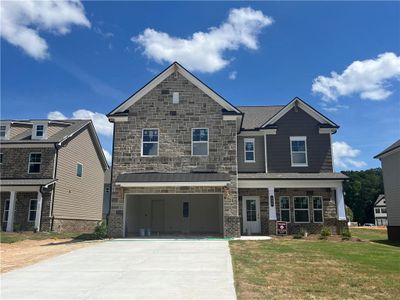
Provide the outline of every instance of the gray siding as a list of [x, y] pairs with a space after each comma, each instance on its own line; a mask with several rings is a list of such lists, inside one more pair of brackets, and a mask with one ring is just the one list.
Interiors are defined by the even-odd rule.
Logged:
[[[238, 136], [238, 172], [265, 172], [265, 161], [264, 140], [264, 136], [258, 136], [250, 137]], [[244, 157], [244, 138], [255, 138], [255, 162], [246, 163]]]
[[[298, 107], [297, 113], [294, 108], [275, 123], [278, 127], [276, 135], [267, 135], [267, 150], [268, 172], [280, 172], [284, 173], [293, 172], [333, 172], [332, 165], [330, 134], [319, 134], [319, 122]], [[290, 136], [307, 136], [307, 147], [308, 167], [291, 167]]]
[[[104, 187], [104, 171], [89, 130], [87, 128], [82, 131], [64, 147], [59, 150], [57, 166], [57, 176], [58, 182], [56, 183], [54, 201], [54, 209], [53, 214], [55, 218], [69, 219], [102, 220], [103, 191]], [[83, 164], [83, 173], [81, 178], [76, 175], [76, 170], [78, 162]]]
[[389, 226], [400, 226], [400, 149], [395, 152], [385, 157], [381, 158], [383, 173], [385, 196], [387, 209], [388, 223]]

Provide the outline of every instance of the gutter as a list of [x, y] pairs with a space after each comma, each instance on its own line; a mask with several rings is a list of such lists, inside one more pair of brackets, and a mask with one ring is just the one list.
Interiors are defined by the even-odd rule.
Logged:
[[[50, 212], [51, 212], [49, 217], [50, 217], [51, 222], [50, 227], [50, 231], [53, 231], [54, 215], [53, 216], [54, 204], [54, 200], [55, 196], [56, 186], [54, 185], [52, 193], [51, 203]], [[58, 158], [58, 154], [59, 148], [57, 144], [57, 143], [54, 144], [55, 152], [55, 157], [53, 175], [54, 173], [53, 178], [56, 179], [57, 172]], [[42, 208], [43, 210], [43, 205]]]

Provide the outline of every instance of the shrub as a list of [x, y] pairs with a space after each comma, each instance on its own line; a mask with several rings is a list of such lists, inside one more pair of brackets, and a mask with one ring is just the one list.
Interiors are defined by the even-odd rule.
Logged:
[[297, 233], [293, 235], [293, 238], [296, 239], [301, 239], [304, 237], [299, 233]]
[[19, 224], [14, 224], [13, 229], [14, 232], [21, 232], [21, 225]]
[[328, 227], [324, 227], [321, 229], [320, 238], [323, 239], [327, 239], [327, 237], [331, 236], [331, 229]]
[[306, 234], [306, 230], [304, 228], [300, 228], [299, 231], [299, 233], [303, 238]]
[[107, 226], [105, 222], [103, 221], [98, 223], [94, 231], [94, 234], [97, 239], [102, 239], [107, 237]]
[[351, 233], [349, 229], [344, 229], [342, 233], [342, 240], [350, 240], [351, 238]]

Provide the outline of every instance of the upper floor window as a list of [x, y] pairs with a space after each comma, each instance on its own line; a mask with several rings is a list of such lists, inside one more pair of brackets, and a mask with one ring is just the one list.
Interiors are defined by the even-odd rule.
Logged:
[[45, 124], [35, 124], [33, 127], [33, 131], [32, 138], [35, 139], [45, 139], [47, 134], [47, 125]]
[[294, 197], [293, 196], [294, 208], [294, 213], [295, 223], [308, 223], [309, 221], [309, 205], [308, 200], [309, 200], [307, 196], [303, 196], [297, 197], [298, 196]]
[[379, 214], [381, 212], [380, 208], [375, 208], [375, 212]]
[[3, 124], [1, 125], [0, 126], [0, 139], [8, 139], [9, 137], [9, 129], [10, 129], [9, 125], [5, 125]]
[[291, 162], [291, 166], [294, 167], [304, 167], [308, 166], [307, 155], [307, 148], [306, 137], [302, 136], [297, 136], [299, 137], [290, 137]]
[[244, 156], [245, 162], [255, 162], [255, 139], [253, 138], [245, 138], [244, 141], [244, 152], [245, 158]]
[[159, 152], [159, 130], [157, 129], [143, 129], [142, 136], [142, 156], [158, 156]]
[[40, 173], [41, 163], [41, 153], [30, 153], [29, 156], [29, 162], [28, 173], [32, 174], [39, 173]]
[[281, 196], [280, 199], [280, 219], [281, 221], [290, 222], [290, 198], [287, 196]]
[[313, 203], [313, 217], [314, 223], [323, 223], [323, 198], [320, 196], [314, 196], [312, 197]]
[[206, 128], [193, 128], [192, 131], [192, 156], [207, 156], [208, 154], [209, 142], [209, 138], [208, 129]]
[[77, 163], [76, 170], [76, 174], [78, 177], [82, 177], [83, 171], [83, 165], [81, 163]]

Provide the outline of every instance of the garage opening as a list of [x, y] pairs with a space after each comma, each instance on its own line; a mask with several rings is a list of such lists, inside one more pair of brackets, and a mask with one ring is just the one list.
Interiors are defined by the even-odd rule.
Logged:
[[159, 236], [182, 235], [199, 236], [223, 236], [223, 207], [222, 194], [177, 194], [171, 195], [161, 194], [159, 195], [127, 195], [126, 200], [125, 232], [127, 236], [139, 236], [143, 235], [156, 237]]

